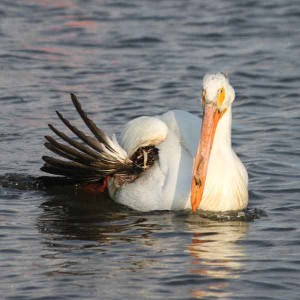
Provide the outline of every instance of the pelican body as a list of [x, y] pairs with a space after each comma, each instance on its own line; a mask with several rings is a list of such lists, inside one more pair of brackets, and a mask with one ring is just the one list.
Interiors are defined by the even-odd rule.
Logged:
[[231, 147], [231, 133], [232, 113], [231, 106], [235, 97], [234, 91], [227, 77], [220, 73], [206, 74], [203, 80], [202, 98], [203, 114], [202, 120], [196, 116], [187, 112], [179, 110], [170, 111], [158, 116], [143, 116], [132, 120], [125, 125], [118, 140], [115, 136], [111, 139], [89, 119], [83, 110], [75, 95], [71, 94], [72, 101], [81, 117], [95, 137], [88, 136], [74, 126], [58, 112], [59, 117], [63, 122], [83, 143], [78, 142], [59, 131], [54, 126], [49, 125], [50, 129], [58, 136], [68, 144], [63, 144], [48, 136], [46, 146], [49, 150], [68, 160], [63, 160], [46, 156], [42, 157], [45, 162], [42, 171], [66, 177], [76, 182], [91, 183], [96, 183], [104, 179], [111, 197], [117, 202], [139, 211], [192, 209], [194, 212], [198, 209], [218, 212], [244, 209], [248, 203], [248, 177], [246, 169]]

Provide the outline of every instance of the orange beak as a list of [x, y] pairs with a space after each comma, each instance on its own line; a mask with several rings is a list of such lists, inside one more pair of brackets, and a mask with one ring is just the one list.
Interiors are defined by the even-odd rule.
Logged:
[[201, 132], [198, 146], [196, 156], [194, 161], [192, 181], [191, 188], [191, 201], [192, 211], [195, 212], [199, 206], [201, 201], [205, 185], [206, 177], [210, 155], [213, 143], [215, 132], [219, 121], [225, 112], [227, 110], [225, 109], [220, 113], [215, 104], [206, 104], [204, 108], [204, 112], [203, 116]]

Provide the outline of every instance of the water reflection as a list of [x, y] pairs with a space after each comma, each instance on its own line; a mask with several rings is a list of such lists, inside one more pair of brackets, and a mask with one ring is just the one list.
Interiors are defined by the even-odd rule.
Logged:
[[[104, 195], [102, 199], [89, 197], [77, 190], [59, 194], [55, 189], [55, 195], [42, 205], [43, 210], [37, 221], [38, 230], [43, 236], [41, 241], [48, 251], [42, 255], [53, 268], [46, 275], [94, 276], [113, 277], [122, 284], [134, 280], [142, 280], [141, 287], [145, 288], [150, 280], [153, 288], [158, 285], [159, 289], [169, 293], [174, 291], [174, 284], [182, 287], [182, 296], [200, 299], [210, 297], [224, 299], [232, 294], [232, 281], [237, 280], [244, 268], [245, 253], [243, 246], [235, 243], [247, 234], [249, 224], [242, 222], [216, 222], [186, 213], [151, 213], [147, 214], [131, 211], [117, 205]], [[144, 277], [140, 278], [141, 272]], [[87, 263], [85, 256], [89, 259]]]
[[202, 277], [210, 278], [212, 283], [210, 283], [198, 289], [193, 290], [192, 296], [201, 299], [207, 297], [216, 297], [222, 299], [231, 295], [230, 286], [230, 279], [238, 279], [244, 266], [243, 262], [245, 259], [245, 252], [244, 247], [236, 243], [236, 242], [244, 237], [248, 231], [248, 223], [244, 222], [229, 222], [219, 223], [206, 220], [204, 224], [200, 226], [197, 224], [190, 224], [189, 227], [191, 231], [195, 232], [191, 243], [188, 247], [188, 251], [191, 255], [193, 259], [192, 262], [191, 273], [196, 274]]

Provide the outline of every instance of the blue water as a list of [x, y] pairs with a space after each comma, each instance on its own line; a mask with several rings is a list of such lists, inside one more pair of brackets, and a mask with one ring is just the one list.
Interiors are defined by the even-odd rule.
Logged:
[[[300, 133], [300, 6], [298, 0], [280, 1], [231, 0], [227, 1], [166, 0], [162, 1], [118, 1], [42, 0], [0, 1], [0, 183], [0, 289], [2, 299], [271, 299], [300, 299]], [[122, 125], [135, 116], [159, 114], [171, 109], [182, 109], [200, 115], [201, 79], [207, 71], [222, 71], [229, 74], [237, 95], [233, 110], [233, 146], [247, 167], [250, 178], [250, 207], [267, 211], [268, 216], [249, 222], [238, 221], [220, 222], [201, 218], [197, 215], [170, 212], [142, 214], [116, 205], [105, 195], [98, 197], [87, 196], [74, 188], [57, 188], [44, 191], [34, 185], [29, 176], [40, 176], [41, 156], [46, 153], [43, 136], [49, 134], [48, 123], [59, 124], [54, 110], [59, 110], [79, 124], [69, 99], [69, 92], [75, 92], [94, 121], [108, 133], [119, 132]]]

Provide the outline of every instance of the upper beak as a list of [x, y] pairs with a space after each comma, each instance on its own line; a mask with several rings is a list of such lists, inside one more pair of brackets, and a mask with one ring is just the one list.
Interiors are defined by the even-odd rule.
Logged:
[[191, 201], [192, 211], [195, 212], [199, 206], [201, 201], [204, 189], [209, 160], [214, 138], [214, 137], [218, 122], [226, 110], [219, 112], [219, 111], [215, 104], [206, 104], [204, 107], [204, 112], [203, 117], [200, 137], [196, 155], [194, 162], [191, 189]]

